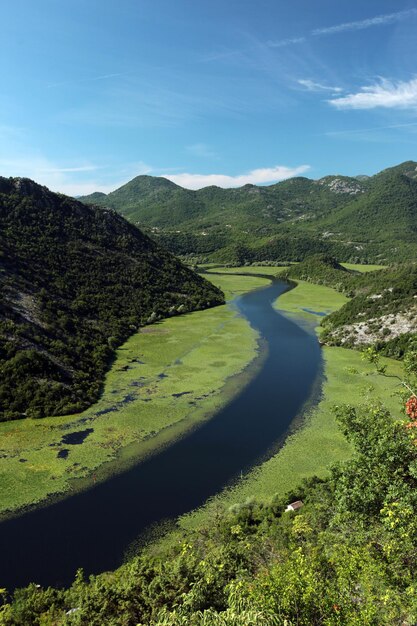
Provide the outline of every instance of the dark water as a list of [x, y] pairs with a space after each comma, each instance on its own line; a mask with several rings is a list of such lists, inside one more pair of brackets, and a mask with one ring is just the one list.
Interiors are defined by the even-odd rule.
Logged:
[[316, 311], [312, 310], [308, 308], [303, 308], [302, 310], [308, 313], [322, 317], [326, 316], [326, 312]]
[[81, 445], [85, 440], [94, 430], [93, 428], [89, 428], [82, 431], [78, 431], [66, 434], [61, 438], [61, 443], [67, 445]]
[[10, 590], [33, 581], [45, 585], [70, 584], [77, 568], [83, 567], [88, 574], [116, 568], [122, 561], [124, 552], [133, 541], [153, 523], [179, 515], [203, 504], [206, 499], [262, 458], [271, 447], [284, 433], [311, 392], [312, 386], [321, 371], [320, 348], [315, 337], [273, 310], [271, 303], [289, 287], [281, 282], [275, 282], [269, 287], [244, 295], [236, 303], [240, 311], [261, 334], [268, 344], [268, 354], [262, 369], [237, 398], [210, 420], [163, 451], [122, 474], [114, 477], [88, 491], [0, 524], [0, 586]]

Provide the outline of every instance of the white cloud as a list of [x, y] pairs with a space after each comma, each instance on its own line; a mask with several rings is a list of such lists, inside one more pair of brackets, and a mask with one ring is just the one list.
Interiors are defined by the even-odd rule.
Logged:
[[377, 26], [385, 25], [401, 21], [413, 16], [417, 15], [417, 9], [413, 9], [400, 11], [395, 13], [385, 14], [362, 20], [344, 23], [328, 27], [315, 29], [310, 33], [314, 36], [329, 35], [347, 31], [361, 30]]
[[338, 109], [372, 109], [380, 107], [384, 108], [411, 109], [417, 108], [417, 78], [414, 78], [407, 82], [399, 82], [395, 83], [386, 79], [380, 79], [379, 83], [372, 85], [362, 87], [359, 92], [328, 100], [331, 105]]
[[168, 174], [164, 177], [183, 187], [190, 189], [199, 189], [213, 185], [224, 188], [239, 187], [248, 184], [261, 184], [278, 182], [302, 174], [311, 167], [307, 165], [303, 165], [294, 168], [290, 168], [285, 166], [278, 166], [271, 168], [256, 169], [242, 175], [232, 176], [221, 174], [196, 174], [184, 173], [173, 175]]
[[246, 184], [258, 184], [273, 183], [302, 174], [308, 170], [310, 166], [304, 165], [292, 168], [284, 166], [256, 169], [244, 174], [233, 176], [221, 174], [209, 174], [173, 173], [166, 169], [158, 170], [142, 162], [129, 163], [122, 167], [98, 166], [94, 164], [84, 164], [69, 166], [62, 166], [41, 155], [25, 156], [18, 155], [12, 159], [0, 155], [0, 176], [23, 177], [30, 178], [40, 184], [46, 186], [53, 191], [73, 196], [87, 195], [96, 191], [108, 193], [120, 187], [138, 175], [152, 174], [162, 176], [185, 188], [192, 189], [198, 189], [212, 185], [226, 188], [242, 186]]
[[309, 91], [315, 91], [313, 92], [324, 91], [330, 91], [334, 93], [338, 93], [342, 92], [342, 88], [329, 86], [307, 79], [301, 79], [296, 82], [304, 87]]

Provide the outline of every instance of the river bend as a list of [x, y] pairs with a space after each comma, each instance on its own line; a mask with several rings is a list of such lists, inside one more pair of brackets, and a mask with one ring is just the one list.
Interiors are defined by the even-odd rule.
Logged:
[[10, 590], [33, 581], [45, 585], [69, 585], [78, 567], [82, 567], [87, 574], [113, 569], [120, 565], [127, 547], [152, 525], [168, 518], [174, 518], [201, 505], [211, 496], [262, 459], [283, 436], [309, 396], [322, 370], [321, 351], [315, 336], [274, 310], [272, 304], [289, 287], [283, 281], [274, 281], [271, 285], [239, 297], [233, 302], [239, 311], [260, 334], [267, 346], [267, 355], [260, 371], [236, 398], [209, 420], [157, 454], [139, 463], [131, 469], [85, 491], [0, 524], [0, 586]]

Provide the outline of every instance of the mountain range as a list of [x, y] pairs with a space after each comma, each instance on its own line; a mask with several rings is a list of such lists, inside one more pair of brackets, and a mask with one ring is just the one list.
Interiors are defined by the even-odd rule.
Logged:
[[113, 210], [90, 207], [64, 195], [56, 194], [28, 179], [0, 177], [0, 420], [78, 412], [97, 399], [104, 376], [116, 348], [142, 325], [165, 317], [224, 303], [223, 293], [188, 268]]
[[417, 257], [417, 162], [408, 161], [370, 177], [364, 176], [351, 177], [334, 175], [315, 180], [299, 177], [268, 186], [247, 185], [236, 189], [224, 189], [213, 186], [194, 191], [185, 189], [164, 178], [147, 176], [139, 176], [109, 194], [95, 193], [78, 199], [84, 203], [112, 208], [137, 225], [176, 254], [200, 257], [206, 260], [238, 263], [269, 260], [282, 261], [300, 261], [310, 253], [326, 253], [334, 255], [341, 261], [383, 263]]

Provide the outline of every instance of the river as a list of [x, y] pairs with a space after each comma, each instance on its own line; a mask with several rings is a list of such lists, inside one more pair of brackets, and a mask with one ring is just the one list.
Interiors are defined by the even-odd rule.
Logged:
[[267, 355], [260, 370], [242, 392], [212, 418], [165, 449], [135, 466], [131, 469], [89, 489], [43, 508], [33, 510], [0, 524], [0, 586], [10, 590], [34, 582], [44, 585], [69, 585], [78, 567], [82, 567], [87, 574], [113, 569], [120, 565], [127, 548], [154, 524], [166, 519], [172, 519], [201, 505], [210, 497], [273, 451], [308, 398], [322, 371], [321, 351], [316, 336], [274, 310], [272, 303], [288, 288], [288, 284], [275, 280], [271, 285], [238, 297], [233, 304], [260, 334], [267, 346]]

